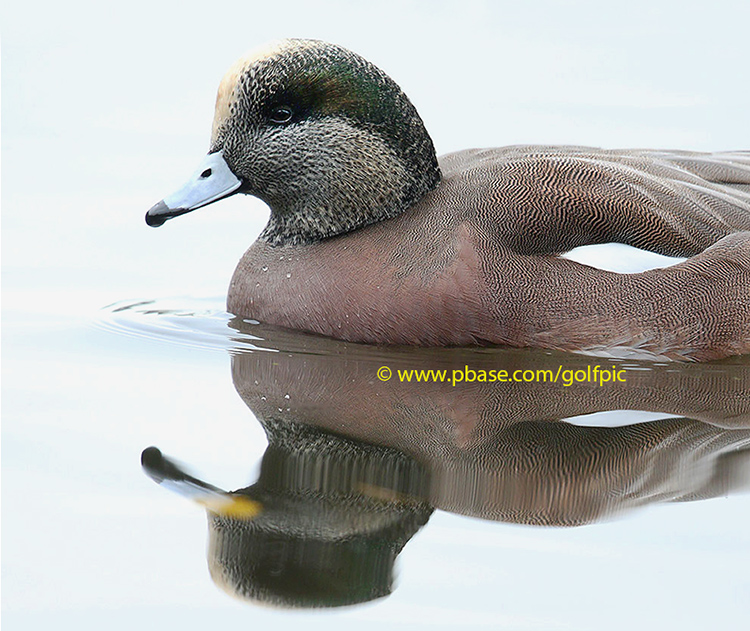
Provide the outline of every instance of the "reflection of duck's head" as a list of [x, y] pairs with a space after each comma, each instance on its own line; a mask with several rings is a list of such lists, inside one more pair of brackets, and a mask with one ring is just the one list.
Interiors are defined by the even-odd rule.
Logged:
[[394, 561], [405, 544], [427, 520], [432, 510], [421, 498], [426, 482], [418, 464], [395, 450], [353, 442], [307, 427], [270, 421], [265, 424], [270, 444], [263, 458], [259, 480], [251, 486], [227, 495], [179, 471], [153, 447], [144, 452], [143, 463], [150, 475], [159, 481], [189, 480], [191, 495], [198, 484], [209, 491], [197, 499], [208, 508], [209, 534], [208, 562], [213, 580], [227, 592], [238, 597], [286, 607], [332, 607], [364, 602], [388, 595], [392, 591]]
[[195, 175], [184, 199], [168, 199], [150, 211], [146, 219], [152, 226], [239, 190], [259, 197], [269, 204], [273, 214], [263, 236], [272, 243], [307, 242], [348, 231], [393, 216], [434, 188], [440, 178], [434, 147], [416, 111], [399, 87], [374, 65], [344, 48], [314, 40], [286, 40], [269, 45], [237, 61], [222, 79], [218, 91], [209, 157]]

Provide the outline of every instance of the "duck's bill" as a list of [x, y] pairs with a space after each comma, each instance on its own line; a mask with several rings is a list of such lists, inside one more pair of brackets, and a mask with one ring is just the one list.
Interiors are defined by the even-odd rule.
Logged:
[[200, 164], [193, 175], [186, 184], [177, 191], [156, 204], [146, 213], [146, 222], [149, 226], [156, 227], [161, 226], [169, 219], [192, 211], [238, 192], [242, 182], [232, 172], [223, 157], [222, 150], [207, 155]]
[[251, 519], [262, 512], [262, 505], [258, 502], [245, 495], [226, 492], [189, 474], [179, 465], [172, 460], [164, 456], [157, 447], [149, 447], [142, 452], [141, 461], [144, 471], [157, 483], [183, 496], [196, 502], [216, 514], [239, 519]]

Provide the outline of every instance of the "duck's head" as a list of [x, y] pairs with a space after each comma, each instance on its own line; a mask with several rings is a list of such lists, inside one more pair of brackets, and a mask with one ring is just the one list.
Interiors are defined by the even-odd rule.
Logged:
[[236, 193], [253, 194], [268, 204], [272, 215], [260, 238], [272, 244], [310, 243], [398, 215], [438, 185], [440, 174], [433, 145], [416, 110], [397, 85], [379, 69], [361, 57], [341, 47], [319, 41], [294, 39], [279, 41], [238, 60], [222, 79], [218, 91], [209, 152], [186, 185], [151, 208], [145, 218], [151, 227]]

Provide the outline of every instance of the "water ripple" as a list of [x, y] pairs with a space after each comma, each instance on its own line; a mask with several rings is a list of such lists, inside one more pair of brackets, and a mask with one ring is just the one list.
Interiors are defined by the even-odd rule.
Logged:
[[258, 324], [255, 320], [245, 319], [241, 322], [243, 330], [237, 330], [237, 318], [223, 309], [224, 301], [223, 297], [193, 298], [182, 297], [147, 300], [122, 300], [104, 307], [99, 313], [94, 323], [97, 328], [121, 335], [171, 343], [193, 348], [234, 353], [251, 350], [262, 350], [254, 343], [261, 339], [247, 330]]

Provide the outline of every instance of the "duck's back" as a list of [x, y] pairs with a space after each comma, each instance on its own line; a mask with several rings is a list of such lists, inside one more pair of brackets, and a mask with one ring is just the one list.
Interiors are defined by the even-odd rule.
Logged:
[[526, 254], [561, 253], [582, 245], [611, 242], [619, 242], [671, 256], [693, 256], [730, 233], [750, 229], [750, 152], [704, 153], [646, 150], [606, 150], [578, 147], [513, 146], [494, 149], [472, 149], [442, 156], [443, 196], [447, 205], [472, 214], [509, 247]]

